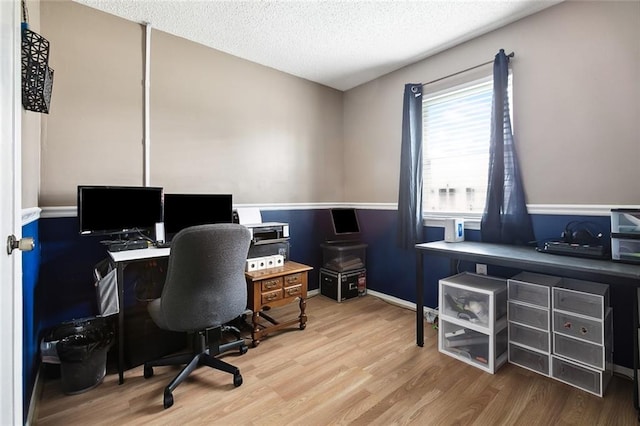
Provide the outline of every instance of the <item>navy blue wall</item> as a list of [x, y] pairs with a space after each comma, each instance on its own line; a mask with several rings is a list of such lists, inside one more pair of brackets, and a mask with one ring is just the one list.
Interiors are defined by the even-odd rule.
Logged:
[[107, 256], [106, 249], [100, 242], [100, 237], [79, 236], [77, 218], [48, 218], [40, 220], [40, 236], [42, 252], [39, 284], [36, 293], [36, 305], [43, 316], [42, 321], [43, 329], [49, 328], [65, 321], [96, 315], [97, 311], [96, 295], [92, 275], [94, 265]]
[[[30, 295], [25, 283], [25, 315], [25, 334], [25, 343], [30, 343], [29, 351], [25, 353], [25, 371], [32, 375], [26, 379], [29, 389], [33, 384], [32, 373], [38, 363], [36, 344], [45, 330], [64, 321], [95, 315], [97, 310], [92, 271], [95, 264], [106, 257], [106, 250], [99, 242], [101, 238], [78, 236], [77, 218], [52, 218], [40, 220], [39, 234], [41, 251], [39, 277], [28, 278], [37, 284]], [[367, 244], [367, 288], [411, 302], [415, 302], [415, 251], [396, 248], [397, 211], [393, 210], [377, 210], [363, 209], [358, 211], [361, 228], [361, 240]], [[318, 271], [322, 264], [322, 242], [333, 237], [329, 209], [305, 209], [301, 210], [268, 210], [261, 213], [264, 222], [289, 222], [290, 230], [290, 259], [315, 267], [309, 278], [309, 290], [318, 289]], [[614, 310], [615, 346], [614, 363], [631, 369], [633, 365], [631, 337], [633, 330], [632, 312], [633, 288], [629, 286], [611, 286], [611, 297]], [[536, 237], [541, 241], [559, 238], [567, 223], [574, 221], [587, 221], [594, 223], [590, 226], [601, 227], [605, 243], [609, 238], [609, 218], [544, 215], [533, 215], [533, 221]], [[451, 274], [450, 260], [437, 256], [425, 256], [425, 306], [437, 307], [438, 280]], [[424, 227], [424, 241], [443, 240], [443, 229], [439, 227]], [[488, 266], [489, 274], [506, 277], [520, 272]], [[475, 271], [475, 265], [463, 262], [457, 265], [458, 271]], [[465, 230], [466, 240], [479, 240], [479, 231]], [[34, 316], [27, 319], [27, 310]]]
[[35, 246], [32, 251], [26, 251], [22, 252], [22, 267], [23, 275], [22, 279], [23, 305], [23, 420], [26, 421], [27, 416], [36, 375], [39, 364], [38, 348], [39, 344], [37, 338], [40, 333], [41, 328], [40, 323], [42, 316], [36, 311], [34, 294], [35, 295], [39, 274], [39, 267], [41, 259], [41, 248], [39, 240], [38, 221], [34, 221], [27, 224], [22, 227], [22, 235], [26, 237], [30, 237], [34, 239]]

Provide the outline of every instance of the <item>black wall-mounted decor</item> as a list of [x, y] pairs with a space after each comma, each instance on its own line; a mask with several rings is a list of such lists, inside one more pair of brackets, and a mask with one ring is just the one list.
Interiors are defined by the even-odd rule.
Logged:
[[45, 38], [34, 32], [26, 28], [22, 29], [22, 50], [21, 54], [22, 60], [22, 104], [25, 109], [37, 112], [45, 113], [49, 113], [54, 71], [48, 66], [49, 48], [49, 43]]

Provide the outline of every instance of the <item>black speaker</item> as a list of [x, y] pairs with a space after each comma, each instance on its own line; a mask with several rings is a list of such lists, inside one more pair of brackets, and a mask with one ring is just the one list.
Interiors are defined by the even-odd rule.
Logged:
[[602, 245], [602, 233], [588, 228], [592, 228], [595, 226], [588, 222], [569, 222], [561, 235], [563, 242], [571, 244], [588, 245]]

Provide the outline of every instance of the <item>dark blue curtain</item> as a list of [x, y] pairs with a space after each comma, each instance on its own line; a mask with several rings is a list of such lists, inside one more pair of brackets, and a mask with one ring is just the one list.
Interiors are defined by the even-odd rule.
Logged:
[[422, 84], [406, 84], [404, 92], [402, 130], [401, 155], [398, 208], [398, 232], [397, 243], [400, 248], [413, 249], [416, 243], [421, 242], [422, 230], [422, 126]]
[[487, 199], [481, 222], [481, 239], [485, 242], [524, 245], [531, 243], [534, 239], [532, 223], [526, 207], [525, 195], [515, 149], [509, 112], [508, 89], [508, 57], [502, 49], [495, 57], [493, 71], [493, 93], [491, 129], [489, 175]]

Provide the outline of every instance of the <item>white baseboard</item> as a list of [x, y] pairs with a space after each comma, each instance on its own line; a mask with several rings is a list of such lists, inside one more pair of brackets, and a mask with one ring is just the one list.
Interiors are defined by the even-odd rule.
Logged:
[[634, 376], [633, 373], [633, 369], [613, 364], [613, 373], [631, 379], [629, 380], [633, 380]]
[[29, 426], [35, 424], [37, 420], [37, 414], [38, 406], [42, 392], [43, 387], [42, 374], [42, 363], [36, 374], [35, 383], [32, 391], [31, 398], [29, 403], [29, 407], [25, 423], [25, 426]]

